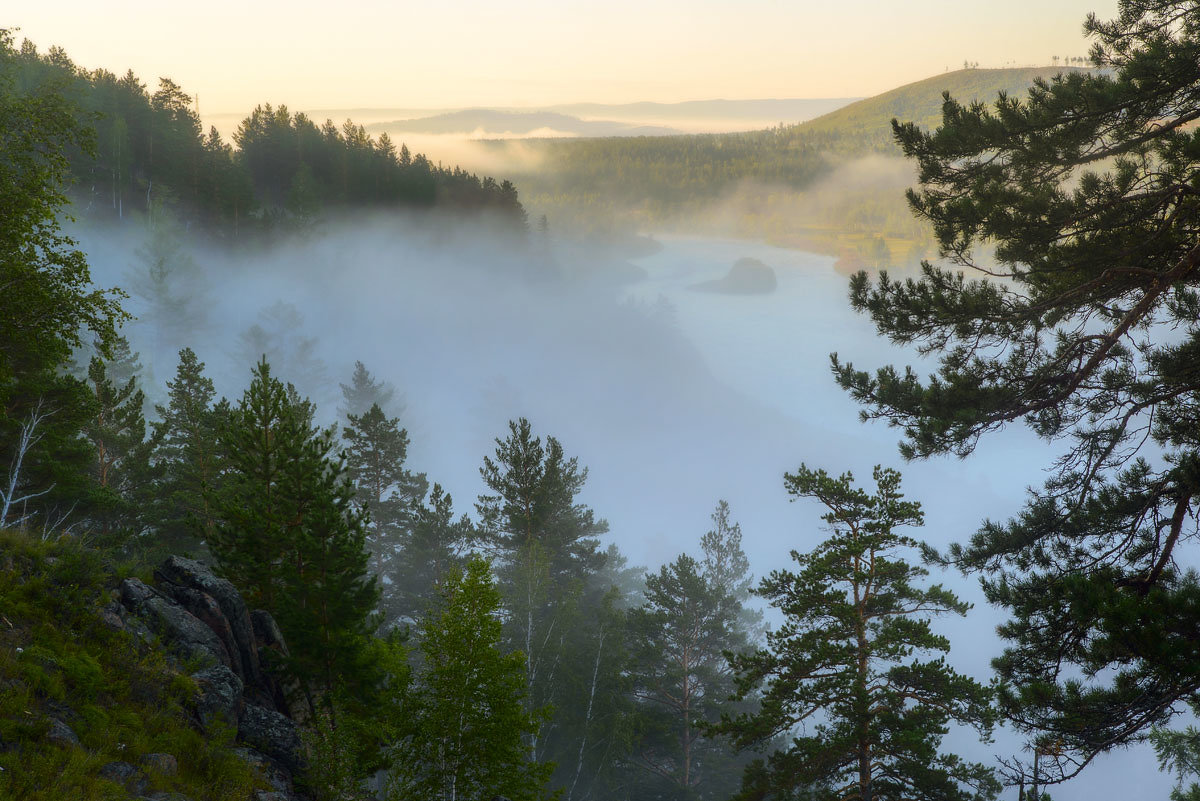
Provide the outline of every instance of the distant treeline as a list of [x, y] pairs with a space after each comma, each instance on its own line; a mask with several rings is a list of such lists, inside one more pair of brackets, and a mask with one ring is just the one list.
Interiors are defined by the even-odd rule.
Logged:
[[172, 208], [225, 239], [284, 226], [304, 226], [325, 211], [362, 208], [444, 209], [456, 212], [490, 212], [524, 227], [525, 215], [514, 184], [440, 165], [393, 143], [386, 134], [374, 139], [348, 119], [340, 128], [330, 120], [321, 125], [300, 113], [291, 114], [285, 106], [260, 105], [241, 123], [230, 144], [213, 127], [205, 134], [190, 96], [170, 78], [162, 78], [152, 94], [131, 70], [120, 77], [105, 69], [86, 70], [74, 64], [64, 50], [54, 46], [42, 55], [28, 39], [18, 48], [0, 48], [0, 60], [7, 61], [19, 91], [30, 92], [41, 86], [54, 83], [94, 133], [90, 146], [75, 147], [70, 155], [77, 209], [89, 216], [123, 217], [131, 213], [151, 214], [157, 208]]

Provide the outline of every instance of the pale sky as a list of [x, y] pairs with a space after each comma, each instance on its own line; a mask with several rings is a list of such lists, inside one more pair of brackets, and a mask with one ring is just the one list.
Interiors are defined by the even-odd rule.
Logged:
[[16, 27], [42, 49], [58, 44], [82, 67], [104, 67], [121, 74], [129, 67], [153, 90], [159, 76], [173, 77], [190, 94], [199, 94], [203, 114], [246, 112], [259, 102], [283, 103], [295, 109], [407, 107], [516, 106], [574, 102], [678, 101], [691, 99], [867, 96], [974, 61], [983, 66], [1048, 64], [1052, 55], [1085, 55], [1088, 46], [1080, 31], [1087, 12], [1113, 17], [1117, 0], [1009, 0], [999, 3], [970, 0], [571, 0], [341, 0], [162, 2], [158, 0], [17, 0], [0, 17], [0, 27]]

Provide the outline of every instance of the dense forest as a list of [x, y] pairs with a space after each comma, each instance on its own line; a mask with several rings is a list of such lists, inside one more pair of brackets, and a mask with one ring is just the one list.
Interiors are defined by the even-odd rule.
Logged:
[[[519, 150], [512, 173], [531, 211], [576, 229], [713, 230], [833, 253], [846, 259], [846, 267], [914, 265], [932, 251], [932, 233], [911, 216], [903, 192], [915, 180], [892, 137], [890, 122], [894, 117], [932, 128], [941, 123], [943, 91], [962, 101], [986, 100], [1000, 93], [1019, 95], [1037, 80], [1080, 68], [961, 69], [894, 89], [799, 124], [782, 124], [767, 130], [735, 133], [576, 139], [568, 138], [481, 143], [498, 151]], [[870, 171], [873, 179], [864, 181], [862, 173]]]
[[[522, 416], [507, 423], [477, 463], [483, 493], [463, 502], [411, 461], [395, 388], [361, 362], [344, 366], [336, 425], [267, 358], [245, 361], [241, 397], [223, 398], [193, 348], [178, 350], [175, 373], [153, 390], [124, 332], [124, 292], [94, 287], [86, 256], [63, 228], [66, 213], [154, 216], [164, 196], [221, 240], [313, 219], [317, 209], [493, 209], [524, 230], [513, 186], [438, 168], [380, 141], [263, 106], [241, 125], [235, 150], [201, 134], [183, 92], [167, 82], [150, 96], [134, 80], [78, 71], [59, 50], [44, 57], [0, 34], [0, 711], [0, 795], [36, 798], [127, 798], [130, 777], [112, 765], [163, 764], [162, 747], [222, 798], [279, 801], [230, 756], [235, 734], [216, 727], [211, 741], [160, 716], [144, 727], [127, 710], [153, 717], [156, 697], [180, 715], [208, 664], [183, 663], [161, 696], [143, 678], [156, 653], [151, 632], [63, 637], [112, 598], [96, 575], [122, 576], [125, 595], [169, 555], [197, 556], [278, 626], [279, 691], [303, 742], [295, 799], [468, 799], [985, 801], [1007, 791], [1038, 801], [1103, 755], [1149, 739], [1180, 782], [1176, 798], [1199, 797], [1197, 731], [1166, 728], [1187, 708], [1200, 711], [1196, 606], [1200, 585], [1188, 551], [1200, 535], [1200, 251], [1197, 218], [1200, 15], [1192, 4], [1126, 1], [1116, 21], [1087, 20], [1097, 71], [1068, 71], [991, 105], [945, 101], [941, 128], [894, 122], [895, 144], [922, 178], [908, 200], [953, 269], [927, 264], [913, 281], [856, 272], [849, 301], [885, 337], [932, 355], [932, 376], [887, 366], [869, 372], [834, 353], [832, 375], [865, 415], [901, 429], [903, 457], [970, 456], [985, 436], [1022, 421], [1063, 454], [1011, 521], [984, 521], [972, 539], [940, 553], [914, 537], [925, 517], [895, 469], [876, 468], [868, 485], [803, 464], [780, 478], [789, 496], [822, 508], [812, 548], [797, 548], [756, 581], [733, 508], [714, 498], [711, 526], [663, 566], [633, 568], [610, 539], [603, 513], [582, 501], [590, 474], [566, 444]], [[978, 576], [987, 599], [1007, 615], [993, 682], [955, 671], [934, 617], [967, 615], [970, 607], [930, 574], [951, 568]], [[988, 766], [961, 756], [966, 737], [987, 739], [1000, 724], [1024, 739], [1026, 751]], [[993, 281], [964, 278], [983, 244], [994, 248]], [[700, 175], [713, 147], [735, 139], [708, 138], [679, 163]], [[786, 163], [779, 146], [777, 169], [804, 182], [808, 166]], [[219, 604], [199, 591], [189, 595], [200, 617]], [[124, 738], [100, 745], [101, 729]]]
[[230, 144], [214, 129], [204, 132], [191, 97], [171, 79], [162, 77], [153, 93], [131, 70], [119, 77], [106, 69], [86, 70], [74, 64], [64, 50], [53, 47], [43, 54], [27, 39], [18, 48], [8, 44], [0, 55], [17, 91], [36, 92], [48, 87], [71, 105], [71, 112], [88, 133], [67, 149], [76, 212], [93, 219], [120, 218], [130, 214], [152, 215], [157, 210], [175, 211], [207, 229], [214, 237], [229, 240], [282, 227], [303, 227], [324, 214], [350, 213], [357, 209], [438, 209], [460, 214], [487, 211], [520, 227], [525, 214], [512, 183], [437, 164], [390, 141], [386, 134], [374, 139], [349, 119], [339, 127], [330, 120], [321, 123], [267, 103], [256, 108], [239, 126]]

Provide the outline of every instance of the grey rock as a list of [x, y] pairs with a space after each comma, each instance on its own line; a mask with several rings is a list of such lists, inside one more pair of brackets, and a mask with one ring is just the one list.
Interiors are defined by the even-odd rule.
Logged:
[[144, 767], [149, 770], [164, 776], [175, 776], [178, 771], [178, 762], [175, 756], [167, 753], [151, 753], [143, 756], [141, 762]]
[[231, 725], [236, 725], [240, 716], [242, 702], [243, 682], [229, 667], [222, 665], [214, 665], [191, 675], [198, 685], [196, 704], [196, 714], [203, 728], [208, 729], [217, 721], [221, 720]]
[[232, 583], [215, 575], [207, 566], [197, 561], [172, 555], [155, 571], [156, 578], [176, 586], [189, 588], [203, 593], [215, 600], [228, 624], [233, 640], [231, 652], [237, 654], [242, 668], [240, 674], [247, 684], [257, 684], [260, 669], [253, 625], [245, 602]]
[[259, 790], [254, 792], [253, 801], [294, 801], [295, 797], [293, 794], [276, 791], [267, 791]]
[[80, 741], [71, 728], [61, 721], [55, 718], [51, 718], [49, 728], [46, 737], [50, 741], [63, 746], [72, 747], [80, 747]]
[[277, 761], [283, 768], [293, 774], [301, 772], [305, 766], [303, 748], [296, 725], [291, 719], [275, 711], [258, 706], [249, 705], [244, 708], [239, 722], [238, 733], [239, 740]]
[[281, 631], [273, 617], [265, 610], [254, 610], [251, 615], [255, 636], [255, 640], [259, 648], [259, 659], [264, 675], [263, 689], [269, 696], [273, 706], [296, 721], [302, 723], [308, 720], [309, 711], [299, 684], [295, 679], [283, 678], [282, 682], [274, 680], [267, 681], [276, 665], [281, 665], [289, 655], [289, 651]]
[[107, 763], [100, 768], [98, 773], [100, 777], [117, 784], [136, 795], [140, 795], [145, 791], [147, 783], [136, 767], [126, 762], [117, 761]]
[[210, 628], [172, 599], [166, 597], [135, 577], [123, 580], [120, 587], [123, 605], [146, 622], [168, 645], [185, 659], [198, 659], [212, 663], [231, 664], [229, 653], [219, 638]]
[[214, 598], [206, 593], [190, 588], [165, 584], [162, 588], [163, 592], [209, 628], [218, 637], [230, 658], [230, 667], [247, 684], [253, 683], [253, 677], [247, 675], [241, 656], [241, 652], [235, 639], [230, 625], [220, 606]]
[[293, 786], [290, 775], [285, 769], [274, 760], [262, 753], [251, 748], [243, 747], [233, 748], [234, 753], [255, 770], [259, 777], [270, 785], [274, 791], [290, 796], [293, 791]]

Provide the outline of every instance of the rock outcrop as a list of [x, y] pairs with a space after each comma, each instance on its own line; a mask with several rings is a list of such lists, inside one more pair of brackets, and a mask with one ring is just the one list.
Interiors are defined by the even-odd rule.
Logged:
[[777, 278], [773, 269], [757, 259], [746, 257], [738, 260], [725, 277], [695, 284], [688, 288], [698, 291], [728, 294], [769, 294], [777, 289]]
[[[171, 556], [154, 573], [155, 587], [135, 578], [125, 579], [119, 587], [120, 602], [106, 609], [103, 618], [109, 626], [126, 629], [144, 640], [156, 638], [177, 658], [190, 665], [199, 665], [191, 675], [197, 687], [194, 709], [196, 724], [206, 731], [219, 724], [237, 729], [242, 748], [237, 751], [274, 790], [268, 795], [280, 801], [299, 800], [291, 778], [305, 767], [304, 750], [297, 726], [298, 709], [294, 712], [289, 705], [289, 688], [270, 669], [288, 655], [287, 646], [275, 620], [265, 610], [250, 610], [234, 586], [198, 561]], [[119, 783], [126, 783], [140, 772], [132, 766], [114, 762], [111, 773], [128, 773]]]

